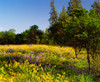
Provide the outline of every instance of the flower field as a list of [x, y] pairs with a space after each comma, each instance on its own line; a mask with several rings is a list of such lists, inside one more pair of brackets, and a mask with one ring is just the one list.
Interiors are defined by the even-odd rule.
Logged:
[[77, 58], [75, 58], [75, 56], [74, 49], [70, 47], [61, 47], [57, 46], [41, 45], [0, 45], [0, 82], [94, 82], [96, 81], [94, 76], [92, 74], [88, 74], [87, 64], [88, 65], [86, 58], [86, 54], [85, 50], [81, 51]]

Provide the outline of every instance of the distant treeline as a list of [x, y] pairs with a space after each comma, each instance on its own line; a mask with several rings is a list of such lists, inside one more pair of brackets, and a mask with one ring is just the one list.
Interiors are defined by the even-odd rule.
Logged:
[[0, 32], [0, 44], [48, 44], [47, 37], [47, 33], [41, 30], [38, 29], [40, 28], [36, 25], [34, 25], [30, 27], [30, 29], [24, 31], [24, 32], [17, 34], [16, 34], [14, 29], [10, 29], [9, 31], [4, 31]]

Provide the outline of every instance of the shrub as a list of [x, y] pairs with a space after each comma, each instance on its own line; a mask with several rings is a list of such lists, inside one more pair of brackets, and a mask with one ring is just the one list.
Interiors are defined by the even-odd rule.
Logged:
[[91, 69], [93, 70], [93, 74], [96, 76], [100, 76], [100, 55], [99, 55], [97, 56], [96, 56], [94, 60], [92, 58], [91, 61]]

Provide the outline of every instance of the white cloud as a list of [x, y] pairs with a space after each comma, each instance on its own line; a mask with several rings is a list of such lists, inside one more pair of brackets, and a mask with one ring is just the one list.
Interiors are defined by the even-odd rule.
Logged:
[[0, 28], [1, 31], [3, 28]]

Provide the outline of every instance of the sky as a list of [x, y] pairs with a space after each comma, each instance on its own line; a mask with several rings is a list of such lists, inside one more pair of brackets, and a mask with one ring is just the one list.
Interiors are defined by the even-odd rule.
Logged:
[[[50, 18], [50, 14], [49, 14], [51, 7], [50, 9], [50, 4], [51, 0], [0, 0], [0, 31], [5, 31], [11, 29], [15, 29], [16, 31], [16, 33], [20, 33], [30, 28], [30, 26], [34, 25], [38, 25], [40, 30], [44, 30], [45, 32], [45, 29], [49, 27], [49, 23], [48, 19]], [[68, 2], [71, 0], [55, 0], [55, 6], [58, 13], [60, 13], [62, 9], [63, 6], [65, 6], [67, 10], [68, 4]], [[91, 4], [93, 4], [94, 0], [82, 0], [82, 6], [87, 9], [90, 10], [91, 8]]]

